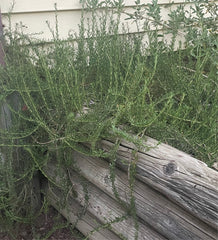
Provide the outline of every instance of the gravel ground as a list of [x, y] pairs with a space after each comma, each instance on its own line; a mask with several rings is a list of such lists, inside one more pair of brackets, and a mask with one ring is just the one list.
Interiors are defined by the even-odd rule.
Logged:
[[[0, 233], [0, 240], [79, 240], [83, 239], [83, 236], [78, 232], [76, 230], [72, 232], [69, 227], [62, 227], [67, 225], [66, 221], [54, 208], [50, 208], [47, 214], [41, 214], [37, 219], [33, 227], [24, 224], [20, 224], [9, 231], [4, 233]], [[61, 228], [59, 227], [62, 226]]]

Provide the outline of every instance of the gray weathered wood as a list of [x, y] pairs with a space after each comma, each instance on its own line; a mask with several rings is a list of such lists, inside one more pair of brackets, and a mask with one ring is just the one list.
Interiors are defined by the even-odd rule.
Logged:
[[[218, 227], [218, 172], [210, 168], [204, 163], [196, 159], [185, 153], [165, 144], [160, 144], [155, 140], [149, 137], [143, 143], [139, 149], [135, 144], [121, 140], [121, 144], [118, 149], [116, 156], [118, 165], [124, 170], [128, 170], [128, 166], [134, 159], [133, 154], [133, 150], [137, 150], [137, 161], [136, 174], [137, 178], [154, 188], [173, 201], [188, 211], [192, 214], [211, 226], [217, 229]], [[109, 141], [103, 140], [99, 144], [104, 151], [109, 151], [114, 147], [114, 143]]]
[[0, 67], [1, 65], [3, 66], [5, 65], [4, 56], [4, 51], [3, 47], [4, 41], [3, 30], [3, 26], [1, 16], [1, 8], [0, 11]]
[[[87, 209], [89, 212], [99, 219], [99, 221], [105, 224], [116, 219], [126, 215], [126, 210], [119, 204], [117, 202], [94, 185], [89, 182], [87, 186], [88, 191], [89, 195], [89, 203]], [[110, 226], [113, 232], [121, 234], [129, 240], [135, 239], [136, 230], [134, 226], [135, 222], [130, 216], [128, 218], [119, 222], [114, 223]], [[139, 220], [138, 223], [139, 224], [138, 237], [139, 240], [144, 240], [159, 239], [161, 240], [166, 239], [153, 230], [145, 223]], [[75, 172], [71, 171], [70, 173], [68, 172], [69, 177], [72, 183], [73, 188], [76, 192], [78, 196], [76, 199], [83, 207], [85, 204], [85, 199], [84, 190], [79, 177]], [[60, 174], [58, 177], [56, 174], [56, 168], [54, 164], [50, 164], [44, 169], [48, 177], [51, 178], [56, 184], [60, 184], [61, 182], [66, 180], [66, 175], [67, 173], [63, 171], [61, 175], [63, 179], [60, 179]], [[59, 168], [59, 173], [61, 170]]]
[[[10, 131], [11, 128], [13, 123], [12, 122], [12, 114], [10, 108], [11, 107], [12, 107], [14, 111], [19, 111], [20, 107], [20, 97], [18, 92], [14, 92], [6, 98], [5, 97], [4, 101], [0, 101], [0, 131], [6, 132]], [[30, 183], [32, 188], [31, 201], [31, 206], [34, 211], [38, 211], [41, 207], [41, 202], [40, 185], [39, 180], [38, 173], [35, 173], [31, 182]], [[0, 67], [5, 67], [5, 61], [4, 42], [3, 27], [1, 17], [1, 10], [0, 12]], [[7, 161], [12, 161], [12, 159], [7, 159], [6, 153], [11, 150], [10, 148], [10, 150], [6, 147], [0, 149], [0, 159], [1, 163], [6, 169]], [[20, 164], [19, 162], [19, 158], [22, 153], [15, 148], [17, 150], [12, 150], [17, 152], [17, 154], [14, 154], [13, 159], [14, 164], [13, 165], [13, 169], [8, 170], [11, 171], [17, 171], [16, 166]], [[17, 190], [17, 194], [19, 194], [19, 189], [15, 189]], [[16, 144], [18, 141], [17, 139], [14, 143]]]
[[8, 130], [10, 128], [11, 124], [11, 113], [6, 103], [7, 102], [3, 102], [0, 107], [0, 128], [4, 130]]
[[[48, 187], [44, 185], [43, 188], [45, 192], [50, 204], [54, 207], [70, 222], [74, 225], [76, 223], [75, 227], [85, 236], [89, 236], [89, 240], [119, 240], [120, 238], [111, 231], [107, 229], [98, 229], [98, 231], [94, 231], [91, 235], [91, 231], [98, 228], [101, 224], [96, 217], [89, 212], [87, 211], [78, 221], [78, 216], [80, 215], [83, 210], [82, 206], [71, 197], [67, 198], [69, 199], [64, 199], [62, 192], [56, 187], [52, 186], [53, 187]], [[60, 206], [63, 202], [65, 203], [65, 207]]]
[[[137, 215], [142, 219], [149, 224], [158, 232], [167, 238], [177, 240], [182, 239], [186, 240], [201, 239], [203, 240], [208, 239], [216, 239], [217, 231], [184, 210], [156, 191], [140, 181], [136, 180], [134, 186], [133, 194], [135, 199]], [[82, 175], [87, 179], [109, 195], [115, 199], [110, 178], [109, 164], [103, 160], [83, 155], [77, 152], [73, 152], [73, 158]], [[127, 174], [117, 169], [115, 171], [116, 176], [115, 185], [121, 199], [126, 203], [130, 202], [130, 189]]]
[[[8, 130], [11, 125], [11, 115], [9, 110], [5, 102], [0, 102], [0, 130]], [[5, 65], [4, 56], [4, 50], [3, 45], [4, 41], [3, 32], [3, 28], [1, 16], [1, 8], [0, 10], [0, 67], [4, 67]], [[0, 152], [0, 161], [3, 162], [5, 161], [5, 157], [3, 153]]]

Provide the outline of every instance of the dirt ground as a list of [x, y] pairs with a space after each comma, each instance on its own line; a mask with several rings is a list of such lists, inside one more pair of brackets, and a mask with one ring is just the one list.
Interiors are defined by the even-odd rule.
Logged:
[[7, 232], [0, 232], [0, 240], [80, 240], [84, 238], [81, 233], [75, 230], [71, 231], [71, 229], [68, 225], [66, 220], [53, 208], [50, 208], [48, 212], [48, 213], [40, 215], [35, 222], [34, 226], [27, 225], [23, 224], [20, 224]]

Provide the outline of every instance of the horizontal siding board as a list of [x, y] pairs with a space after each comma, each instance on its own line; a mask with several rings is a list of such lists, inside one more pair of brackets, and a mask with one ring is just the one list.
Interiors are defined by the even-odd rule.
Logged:
[[[57, 3], [58, 11], [59, 35], [61, 39], [66, 39], [69, 33], [78, 33], [78, 24], [80, 23], [81, 11], [81, 5], [79, 0], [46, 0], [48, 1], [40, 0], [36, 1], [32, 0], [16, 0], [13, 11], [11, 13], [11, 18], [12, 28], [15, 28], [17, 23], [21, 23], [26, 26], [27, 26], [24, 30], [25, 33], [32, 34], [38, 34], [34, 36], [38, 39], [42, 39], [46, 41], [52, 41], [52, 35], [46, 23], [48, 20], [53, 30], [55, 26], [55, 13], [54, 4]], [[0, 5], [1, 9], [3, 13], [3, 21], [4, 25], [8, 26], [7, 12], [11, 9], [12, 0], [1, 0]], [[168, 14], [170, 9], [176, 8], [178, 3], [184, 3], [186, 0], [174, 0], [174, 4], [169, 7], [162, 6], [161, 14], [163, 20], [167, 21], [169, 17]], [[122, 22], [128, 25], [129, 32], [132, 33], [138, 32], [137, 31], [136, 25], [130, 21], [126, 21], [127, 16], [123, 14], [122, 17]], [[130, 6], [134, 6], [135, 0], [125, 0], [126, 8], [125, 6], [125, 11], [129, 13], [133, 13], [134, 9]], [[159, 0], [159, 3], [164, 4], [172, 2], [172, 0]], [[143, 31], [143, 25], [144, 19], [140, 24], [140, 31]], [[141, 3], [148, 3], [153, 0], [141, 0]], [[190, 4], [186, 4], [187, 8], [191, 5]], [[121, 29], [119, 33], [123, 33]]]
[[[23, 32], [29, 34], [35, 34], [36, 39], [42, 39], [46, 41], [52, 41], [52, 34], [48, 26], [47, 21], [50, 25], [51, 29], [55, 29], [55, 11], [52, 12], [42, 12], [28, 13], [22, 14], [24, 13], [11, 14], [11, 19], [12, 27], [15, 28], [17, 23], [22, 23], [24, 27]], [[59, 36], [63, 39], [65, 39], [68, 37], [69, 33], [73, 34], [78, 32], [79, 28], [78, 26], [80, 22], [81, 12], [79, 9], [73, 11], [67, 10], [69, 11], [58, 11], [57, 15], [58, 15]], [[127, 24], [129, 33], [133, 33], [137, 32], [137, 28], [135, 23], [131, 20], [126, 20], [127, 16], [126, 14], [121, 14], [121, 22]], [[166, 20], [168, 19], [168, 15], [170, 8], [163, 7], [161, 10], [162, 19]], [[125, 11], [128, 13], [133, 13], [134, 9], [130, 7], [126, 7]], [[8, 25], [8, 19], [6, 15], [3, 15], [3, 21], [6, 26]], [[145, 20], [142, 20], [139, 25], [140, 27], [139, 31], [143, 32], [143, 24]], [[102, 9], [98, 14], [105, 14]], [[120, 33], [124, 33], [121, 26]], [[175, 6], [171, 6], [171, 9], [177, 7]], [[88, 14], [85, 15], [88, 17]]]
[[[55, 2], [57, 5], [57, 9], [60, 10], [81, 10], [82, 6], [79, 2], [79, 0], [46, 0], [48, 1], [42, 0], [36, 0], [38, 1], [32, 0], [16, 0], [12, 10], [13, 1], [11, 0], [1, 0], [1, 4], [0, 4], [2, 12], [2, 13], [6, 13], [10, 11], [12, 11], [12, 13], [19, 13], [40, 12], [44, 12], [54, 11], [55, 9]], [[125, 0], [125, 6], [134, 6], [135, 4], [135, 0]], [[172, 2], [172, 0], [159, 0], [159, 4], [168, 4]], [[174, 0], [173, 2], [178, 4], [179, 3], [183, 3], [186, 1], [184, 0]], [[141, 3], [145, 4], [149, 3], [153, 0], [142, 0]]]
[[[38, 39], [42, 39], [48, 41], [52, 39], [52, 34], [49, 28], [48, 23], [53, 31], [55, 28], [55, 13], [50, 12], [52, 13], [44, 13], [24, 14], [20, 14], [12, 15], [11, 18], [12, 26], [14, 30], [17, 27], [22, 23], [23, 28], [23, 32], [27, 34], [34, 34], [34, 37]], [[59, 11], [58, 16], [59, 36], [63, 39], [67, 37], [70, 31], [71, 32], [78, 32], [78, 26], [80, 22], [81, 12], [79, 11], [70, 12], [72, 11], [66, 11], [68, 12], [60, 12]], [[3, 21], [7, 27], [8, 24], [8, 19], [5, 17], [3, 17]], [[18, 23], [18, 25], [15, 24]]]

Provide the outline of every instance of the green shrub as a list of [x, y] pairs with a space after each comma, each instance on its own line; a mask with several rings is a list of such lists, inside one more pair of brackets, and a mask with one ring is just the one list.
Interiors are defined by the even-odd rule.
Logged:
[[[0, 75], [1, 103], [7, 102], [12, 116], [12, 127], [6, 131], [1, 130], [1, 150], [7, 160], [1, 162], [0, 208], [5, 217], [18, 221], [27, 220], [33, 216], [30, 207], [31, 180], [37, 170], [44, 174], [43, 169], [49, 159], [55, 157], [63, 167], [73, 164], [67, 153], [69, 149], [73, 149], [95, 155], [101, 156], [102, 152], [94, 145], [97, 141], [112, 135], [125, 137], [130, 131], [141, 137], [147, 135], [169, 144], [198, 158], [210, 165], [217, 159], [217, 121], [218, 111], [217, 104], [218, 100], [216, 75], [217, 71], [217, 46], [214, 11], [217, 5], [203, 1], [194, 2], [191, 8], [186, 10], [183, 4], [169, 14], [170, 20], [165, 23], [161, 18], [159, 6], [155, 0], [146, 7], [136, 0], [137, 6], [134, 14], [126, 14], [128, 19], [133, 20], [137, 25], [143, 20], [143, 32], [134, 35], [129, 33], [127, 28], [122, 27], [121, 14], [125, 14], [122, 1], [82, 1], [85, 6], [80, 26], [80, 31], [75, 40], [75, 35], [71, 36], [65, 41], [60, 40], [58, 36], [58, 26], [53, 33], [54, 38], [52, 43], [35, 42], [28, 36], [18, 32], [8, 31], [6, 35], [8, 42], [6, 49], [6, 67], [0, 69]], [[176, 48], [176, 40], [181, 31], [185, 38], [185, 43]], [[92, 151], [87, 152], [80, 144], [89, 142], [92, 146]], [[171, 41], [167, 43], [163, 39], [167, 34], [171, 34]], [[103, 12], [96, 11], [100, 7], [105, 7]], [[144, 43], [144, 36], [148, 36], [148, 43]], [[86, 19], [87, 12], [92, 15], [90, 19]], [[115, 130], [121, 126], [122, 130], [115, 132]], [[120, 29], [126, 34], [120, 34]], [[14, 98], [19, 99], [14, 104]], [[160, 34], [160, 26], [163, 30]]]

